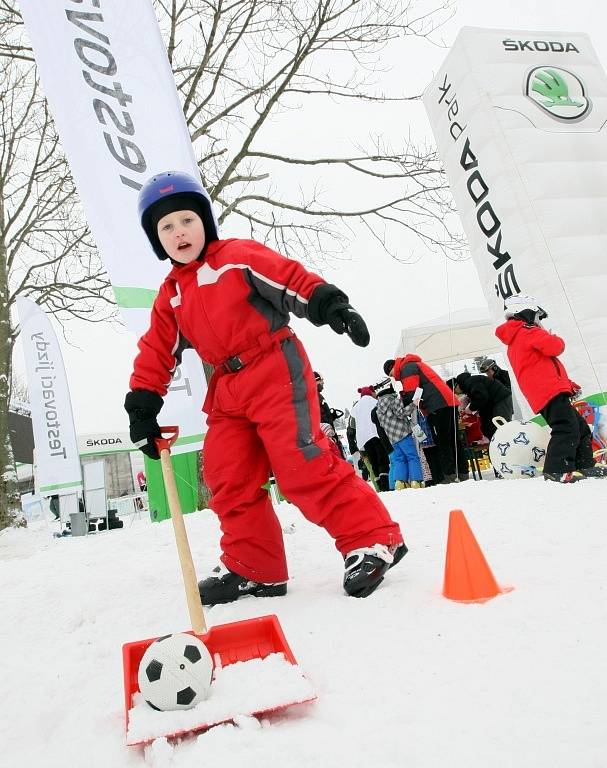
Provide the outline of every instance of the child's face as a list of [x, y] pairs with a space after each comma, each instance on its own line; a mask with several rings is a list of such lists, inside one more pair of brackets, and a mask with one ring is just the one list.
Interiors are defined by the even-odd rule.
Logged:
[[161, 244], [165, 251], [171, 259], [182, 264], [187, 264], [195, 260], [200, 254], [205, 244], [205, 234], [203, 222], [197, 213], [187, 210], [183, 210], [170, 213], [161, 218], [157, 225], [157, 233]]

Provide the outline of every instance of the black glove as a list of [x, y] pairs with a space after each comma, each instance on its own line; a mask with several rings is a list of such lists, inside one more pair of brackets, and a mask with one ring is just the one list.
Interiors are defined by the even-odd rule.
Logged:
[[369, 344], [370, 336], [366, 324], [363, 319], [348, 302], [348, 297], [334, 285], [328, 284], [321, 284], [315, 290], [310, 298], [308, 309], [309, 316], [312, 322], [318, 325], [328, 324], [337, 334], [346, 333], [357, 346], [365, 347]]
[[146, 390], [134, 390], [127, 393], [124, 404], [125, 409], [129, 415], [130, 427], [130, 439], [146, 456], [157, 461], [160, 457], [156, 446], [155, 439], [161, 437], [161, 431], [157, 421], [157, 416], [163, 406], [163, 400], [157, 393]]
[[[329, 320], [329, 326], [338, 333], [346, 332], [351, 339], [357, 346], [364, 347], [368, 346], [370, 339], [370, 335], [366, 324], [362, 317], [349, 305], [348, 306], [335, 312], [333, 316], [333, 321]], [[339, 330], [340, 326], [343, 330]]]

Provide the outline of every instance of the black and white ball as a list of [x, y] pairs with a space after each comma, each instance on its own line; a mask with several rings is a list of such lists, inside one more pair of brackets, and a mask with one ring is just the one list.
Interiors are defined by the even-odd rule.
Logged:
[[492, 466], [502, 478], [509, 479], [527, 477], [534, 477], [540, 474], [545, 460], [546, 451], [550, 436], [550, 429], [539, 425], [534, 422], [521, 422], [516, 420], [500, 425], [492, 437], [489, 446], [489, 455]]
[[147, 703], [155, 709], [164, 711], [168, 710], [189, 709], [208, 697], [210, 692], [213, 664], [211, 656], [204, 643], [195, 636], [185, 633], [176, 633], [160, 638], [152, 643], [146, 650], [139, 665], [138, 678], [139, 689]]

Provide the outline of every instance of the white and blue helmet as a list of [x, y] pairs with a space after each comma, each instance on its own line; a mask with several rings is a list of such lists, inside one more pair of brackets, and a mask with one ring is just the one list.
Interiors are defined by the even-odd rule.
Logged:
[[168, 171], [152, 176], [141, 188], [138, 198], [138, 211], [141, 224], [158, 258], [165, 261], [168, 257], [158, 238], [156, 226], [159, 219], [171, 212], [182, 209], [193, 210], [201, 216], [207, 243], [218, 239], [217, 223], [213, 213], [211, 200], [199, 180], [186, 173], [175, 171]]
[[538, 321], [547, 317], [547, 314], [534, 297], [520, 293], [507, 298], [504, 303], [504, 310], [505, 318], [509, 319], [525, 311], [532, 312], [535, 314], [535, 320]]

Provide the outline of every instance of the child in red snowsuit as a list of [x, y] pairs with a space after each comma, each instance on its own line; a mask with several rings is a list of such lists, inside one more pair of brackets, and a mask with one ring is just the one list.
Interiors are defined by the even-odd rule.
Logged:
[[171, 260], [174, 266], [161, 286], [152, 310], [150, 328], [141, 339], [125, 404], [130, 420], [130, 437], [149, 457], [158, 458], [155, 440], [160, 434], [157, 417], [183, 348], [191, 345], [202, 358], [215, 367], [204, 406], [209, 421], [204, 446], [204, 479], [212, 494], [211, 505], [221, 524], [222, 567], [198, 585], [203, 604], [226, 603], [245, 595], [266, 596], [285, 595], [288, 574], [281, 527], [264, 486], [272, 470], [285, 497], [298, 506], [307, 519], [326, 529], [345, 560], [344, 590], [351, 595], [364, 598], [378, 586], [385, 574], [407, 551], [399, 528], [372, 489], [358, 477], [348, 463], [335, 458], [320, 427], [319, 403], [313, 372], [303, 346], [288, 325], [291, 311], [317, 325], [327, 324], [338, 333], [347, 333], [356, 345], [367, 346], [370, 337], [362, 317], [350, 306], [346, 295], [297, 263], [252, 240], [219, 240], [210, 202], [200, 183], [188, 174], [169, 172], [156, 175], [142, 187], [139, 197], [140, 222], [158, 258]]
[[533, 297], [517, 294], [507, 299], [505, 303], [505, 316], [507, 321], [496, 329], [495, 334], [507, 347], [507, 354], [519, 387], [535, 413], [540, 413], [551, 428], [551, 436], [547, 449], [543, 471], [544, 479], [564, 483], [570, 483], [588, 477], [601, 477], [605, 475], [605, 468], [596, 466], [592, 453], [591, 434], [589, 427], [571, 404], [571, 397], [579, 387], [570, 380], [563, 364], [558, 358], [566, 347], [562, 338], [545, 330], [540, 321], [548, 316]]

